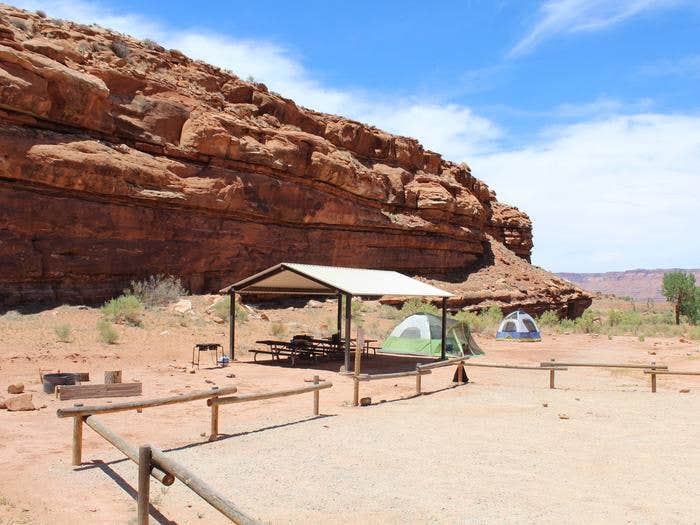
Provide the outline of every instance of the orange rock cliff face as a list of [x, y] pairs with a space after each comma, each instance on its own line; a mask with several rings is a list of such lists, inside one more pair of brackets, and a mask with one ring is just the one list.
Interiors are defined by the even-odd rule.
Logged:
[[[541, 270], [531, 272], [524, 288], [502, 282], [512, 264], [502, 264], [510, 256], [522, 262], [521, 272], [528, 273], [532, 241], [531, 221], [522, 211], [497, 201], [493, 190], [472, 175], [468, 165], [448, 162], [410, 138], [395, 136], [354, 121], [305, 109], [259, 85], [150, 42], [137, 40], [100, 28], [51, 19], [0, 5], [0, 244], [0, 303], [7, 305], [38, 301], [97, 301], [115, 295], [133, 278], [162, 273], [178, 275], [192, 292], [211, 291], [281, 261], [392, 269], [434, 280], [456, 292], [452, 306], [478, 308], [494, 303], [508, 310], [526, 304], [537, 310], [551, 309], [577, 316], [590, 302], [590, 297], [574, 285]], [[470, 280], [487, 290], [495, 281], [504, 293], [469, 293]], [[480, 278], [495, 273], [493, 282], [482, 283]]]

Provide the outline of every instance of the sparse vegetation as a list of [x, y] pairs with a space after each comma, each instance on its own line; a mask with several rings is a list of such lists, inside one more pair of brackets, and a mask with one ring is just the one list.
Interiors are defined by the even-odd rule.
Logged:
[[160, 50], [164, 48], [154, 41], [150, 39], [144, 39], [143, 42], [144, 47], [150, 50]]
[[130, 285], [130, 289], [125, 292], [138, 298], [141, 303], [147, 307], [164, 306], [176, 301], [183, 295], [187, 295], [187, 291], [182, 285], [180, 278], [170, 275], [156, 275], [140, 281], [132, 281]]
[[110, 48], [114, 54], [120, 58], [124, 59], [128, 58], [130, 53], [129, 48], [125, 42], [121, 40], [116, 40], [111, 42]]
[[257, 83], [257, 80], [252, 75], [248, 75], [246, 78], [246, 81], [252, 83]]
[[35, 14], [41, 18], [46, 18], [47, 16], [47, 14], [42, 10], [37, 10], [36, 9]]
[[441, 315], [440, 309], [432, 303], [427, 302], [420, 298], [411, 298], [404, 303], [400, 311], [400, 316], [398, 317], [404, 318], [416, 313], [430, 313], [436, 315]]
[[558, 325], [560, 321], [559, 317], [557, 313], [551, 310], [547, 310], [536, 320], [540, 328], [545, 327], [554, 327]]
[[[223, 320], [228, 320], [229, 313], [230, 309], [230, 296], [226, 296], [226, 297], [222, 299], [215, 303], [213, 309], [216, 316]], [[248, 317], [248, 313], [240, 304], [236, 303], [235, 317], [236, 321], [245, 322]]]
[[97, 328], [100, 338], [104, 343], [109, 344], [115, 344], [118, 340], [118, 333], [110, 322], [103, 319], [97, 322]]
[[116, 298], [110, 300], [102, 306], [102, 313], [106, 320], [119, 324], [125, 324], [133, 326], [141, 326], [142, 320], [142, 304], [136, 296], [129, 294], [124, 294]]
[[28, 31], [28, 27], [26, 22], [20, 18], [10, 17], [8, 21], [14, 27], [23, 31]]
[[57, 341], [67, 343], [71, 342], [71, 327], [66, 324], [62, 324], [55, 327], [54, 330], [56, 337]]
[[270, 326], [270, 330], [273, 336], [280, 338], [285, 336], [287, 332], [286, 326], [282, 323], [278, 321], [273, 321]]
[[462, 311], [457, 314], [456, 319], [467, 323], [471, 331], [475, 333], [491, 332], [495, 332], [499, 324], [503, 317], [503, 313], [501, 309], [493, 305], [488, 308], [480, 312]]

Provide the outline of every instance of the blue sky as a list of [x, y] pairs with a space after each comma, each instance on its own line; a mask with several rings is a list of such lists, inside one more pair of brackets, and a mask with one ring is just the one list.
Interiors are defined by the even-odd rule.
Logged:
[[554, 271], [600, 271], [664, 267], [700, 267], [700, 240], [695, 232], [700, 221], [700, 6], [699, 0], [603, 0], [384, 2], [355, 1], [255, 2], [221, 1], [163, 2], [56, 0], [19, 0], [15, 5], [82, 22], [92, 22], [143, 38], [147, 37], [245, 76], [249, 75], [305, 106], [369, 122], [392, 132], [413, 136], [451, 160], [464, 161], [497, 192], [499, 199], [522, 208], [533, 218], [535, 238], [533, 262]]

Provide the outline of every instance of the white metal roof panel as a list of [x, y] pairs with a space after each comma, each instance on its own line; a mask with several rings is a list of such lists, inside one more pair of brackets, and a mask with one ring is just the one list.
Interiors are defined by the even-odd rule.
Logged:
[[[286, 290], [298, 292], [302, 291], [326, 293], [338, 291], [357, 296], [407, 296], [452, 297], [451, 293], [400, 273], [392, 271], [326, 266], [294, 263], [281, 263], [232, 285], [235, 290], [263, 291], [267, 289], [278, 291]], [[221, 291], [227, 291], [232, 287], [228, 287]]]

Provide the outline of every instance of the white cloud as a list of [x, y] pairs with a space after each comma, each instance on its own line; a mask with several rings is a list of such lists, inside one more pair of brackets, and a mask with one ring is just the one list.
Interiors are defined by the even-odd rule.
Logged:
[[535, 23], [527, 33], [509, 52], [509, 57], [515, 57], [528, 53], [543, 41], [561, 34], [581, 32], [591, 32], [605, 29], [625, 21], [644, 12], [680, 4], [683, 0], [548, 0], [542, 4], [538, 10]]
[[521, 206], [533, 218], [535, 237], [534, 263], [559, 271], [602, 271], [640, 267], [663, 267], [696, 266], [700, 260], [700, 246], [694, 233], [699, 224], [698, 213], [700, 198], [700, 116], [684, 116], [653, 114], [639, 114], [627, 116], [618, 116], [549, 130], [537, 144], [514, 151], [478, 156], [470, 159], [474, 172], [498, 191], [499, 199]]
[[674, 76], [694, 78], [700, 77], [700, 54], [681, 57], [675, 60], [668, 59], [648, 64], [639, 70], [642, 75], [655, 76]]

